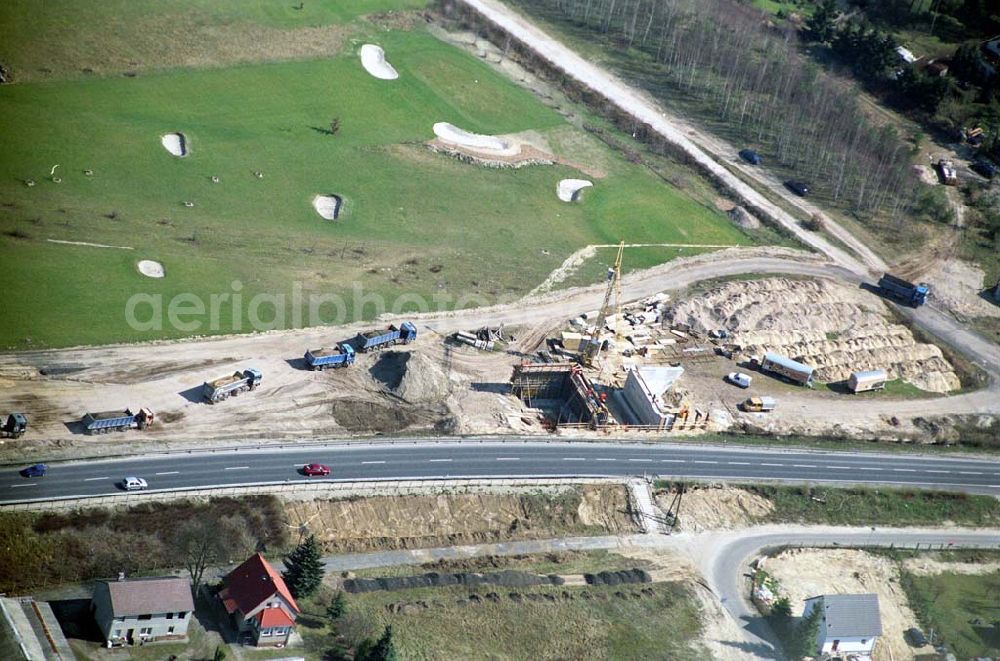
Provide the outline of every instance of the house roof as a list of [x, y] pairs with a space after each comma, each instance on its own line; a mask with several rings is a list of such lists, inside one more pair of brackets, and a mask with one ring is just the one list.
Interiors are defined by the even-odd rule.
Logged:
[[869, 638], [881, 635], [882, 629], [877, 594], [839, 594], [815, 597], [806, 601], [820, 600], [821, 607], [825, 610], [825, 638], [846, 637], [856, 637]]
[[257, 614], [258, 625], [260, 628], [280, 626], [293, 626], [295, 622], [282, 607], [276, 607], [272, 608], [265, 608]]
[[256, 553], [227, 575], [224, 580], [225, 588], [221, 596], [226, 607], [231, 612], [230, 605], [236, 606], [244, 614], [251, 612], [275, 594], [280, 595], [296, 613], [300, 612], [298, 605], [288, 589], [283, 579], [263, 557], [260, 553]]
[[157, 577], [122, 580], [114, 580], [100, 581], [106, 587], [114, 617], [173, 612], [189, 612], [195, 610], [190, 586], [188, 580], [178, 577]]

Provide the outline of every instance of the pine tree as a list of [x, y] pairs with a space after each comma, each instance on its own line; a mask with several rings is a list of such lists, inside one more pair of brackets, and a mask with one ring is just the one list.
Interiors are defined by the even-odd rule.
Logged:
[[295, 548], [285, 559], [285, 569], [282, 576], [293, 596], [297, 598], [306, 597], [314, 593], [320, 586], [325, 570], [322, 564], [320, 553], [314, 536], [310, 535], [306, 540]]
[[334, 595], [326, 611], [327, 617], [333, 620], [338, 619], [344, 615], [346, 611], [346, 599], [343, 590], [338, 590]]
[[364, 640], [358, 647], [355, 653], [355, 661], [397, 661], [397, 655], [392, 637], [392, 632], [391, 625], [387, 625], [381, 637], [373, 644], [371, 639]]

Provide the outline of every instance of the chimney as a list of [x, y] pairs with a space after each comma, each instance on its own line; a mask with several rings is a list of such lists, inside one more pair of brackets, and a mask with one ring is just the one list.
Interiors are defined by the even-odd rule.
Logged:
[[121, 582], [125, 581], [125, 572], [121, 571], [118, 574], [117, 581]]

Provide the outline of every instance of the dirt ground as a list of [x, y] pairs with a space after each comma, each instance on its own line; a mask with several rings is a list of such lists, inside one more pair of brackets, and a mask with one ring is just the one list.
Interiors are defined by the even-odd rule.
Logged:
[[823, 594], [835, 594], [874, 593], [878, 595], [883, 634], [876, 645], [874, 661], [902, 661], [914, 659], [914, 651], [904, 639], [904, 630], [917, 625], [916, 617], [910, 608], [904, 591], [899, 582], [899, 570], [892, 560], [862, 551], [846, 549], [792, 549], [766, 560], [764, 569], [780, 582], [783, 592], [789, 597], [794, 615], [801, 615], [804, 599]]
[[619, 485], [586, 485], [562, 489], [548, 488], [535, 493], [495, 493], [485, 492], [398, 497], [388, 496], [338, 500], [285, 501], [285, 509], [289, 528], [314, 533], [326, 552], [343, 551], [347, 552], [428, 547], [550, 537], [577, 534], [632, 534], [639, 530], [630, 514], [626, 489]]
[[[691, 487], [684, 493], [679, 509], [678, 530], [686, 532], [699, 532], [707, 530], [730, 529], [754, 525], [773, 510], [773, 504], [768, 499], [741, 489], [721, 486], [717, 487]], [[669, 511], [675, 494], [670, 491], [660, 491], [655, 494], [656, 504], [665, 512]]]
[[942, 561], [926, 557], [907, 558], [903, 563], [903, 567], [910, 573], [923, 576], [944, 573], [979, 575], [989, 574], [1000, 570], [1000, 562], [984, 562], [980, 563], [968, 562], [956, 562]]

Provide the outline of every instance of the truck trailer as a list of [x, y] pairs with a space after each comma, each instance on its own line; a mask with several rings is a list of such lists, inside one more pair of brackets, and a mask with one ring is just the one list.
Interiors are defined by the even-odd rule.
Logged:
[[926, 283], [915, 284], [887, 273], [878, 281], [878, 286], [883, 294], [913, 307], [918, 307], [925, 304], [930, 294], [930, 286]]
[[14, 438], [18, 438], [25, 433], [27, 426], [27, 420], [24, 414], [15, 412], [8, 415], [4, 423], [0, 429], [0, 436]]
[[359, 333], [355, 341], [358, 350], [363, 353], [401, 343], [406, 345], [416, 339], [417, 333], [416, 327], [411, 322], [404, 322], [398, 327], [392, 324], [387, 330], [375, 330]]
[[149, 408], [143, 408], [134, 413], [129, 409], [121, 411], [109, 411], [94, 413], [86, 413], [82, 421], [86, 434], [98, 434], [109, 433], [113, 431], [125, 431], [131, 429], [144, 430], [154, 422], [154, 413]]
[[765, 353], [759, 365], [761, 371], [769, 372], [786, 378], [795, 383], [811, 387], [814, 368], [781, 355], [770, 353]]
[[211, 405], [232, 396], [236, 396], [240, 393], [254, 390], [260, 385], [262, 378], [262, 373], [254, 368], [249, 368], [242, 371], [236, 371], [231, 375], [203, 383], [203, 396]]
[[324, 370], [330, 368], [338, 368], [352, 365], [355, 361], [356, 353], [351, 345], [347, 343], [341, 343], [335, 347], [329, 348], [311, 349], [306, 352], [304, 358], [307, 365], [313, 370]]
[[849, 376], [848, 383], [848, 387], [852, 393], [880, 390], [884, 388], [888, 379], [888, 373], [884, 370], [855, 371]]

